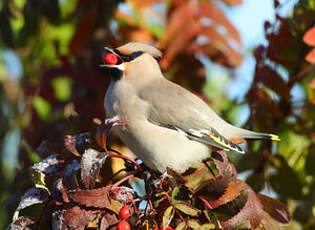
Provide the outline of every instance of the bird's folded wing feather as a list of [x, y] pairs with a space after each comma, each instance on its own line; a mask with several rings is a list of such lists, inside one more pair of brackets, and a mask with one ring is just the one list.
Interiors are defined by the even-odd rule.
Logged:
[[149, 107], [148, 116], [149, 121], [157, 125], [176, 130], [184, 134], [191, 139], [205, 144], [210, 145], [226, 150], [233, 150], [244, 154], [244, 152], [240, 147], [233, 143], [223, 136], [218, 133], [210, 124], [216, 123], [219, 127], [223, 121], [209, 108], [207, 104], [203, 102], [200, 98], [196, 96], [187, 90], [169, 81], [163, 79], [145, 87], [139, 91], [139, 97], [148, 103]]

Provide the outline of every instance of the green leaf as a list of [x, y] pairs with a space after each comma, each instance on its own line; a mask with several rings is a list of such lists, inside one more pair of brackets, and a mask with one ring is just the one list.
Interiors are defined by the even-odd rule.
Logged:
[[280, 166], [276, 172], [276, 173], [270, 176], [270, 181], [271, 185], [276, 192], [280, 194], [284, 197], [291, 197], [297, 199], [301, 199], [302, 197], [302, 184], [299, 178], [297, 173], [290, 167], [289, 166], [287, 162], [283, 157], [279, 155], [275, 155], [275, 158], [280, 161]]
[[176, 228], [175, 230], [185, 230], [187, 226], [186, 222], [184, 221], [180, 223], [179, 223]]
[[217, 229], [215, 225], [211, 223], [206, 223], [208, 224], [204, 224], [201, 226], [200, 227], [201, 230], [204, 230]]
[[183, 202], [184, 200], [184, 202], [190, 199], [188, 190], [183, 186], [179, 186], [181, 187], [175, 187], [172, 192], [172, 204], [175, 204], [179, 202]]
[[190, 228], [195, 229], [200, 229], [201, 226], [200, 225], [198, 221], [198, 220], [193, 219], [189, 219], [187, 223]]
[[212, 211], [210, 210], [206, 210], [208, 211], [204, 211], [204, 215], [208, 217], [208, 219], [210, 219], [212, 223], [213, 224], [215, 229], [219, 229], [219, 225], [216, 217]]
[[176, 203], [174, 207], [185, 214], [190, 216], [194, 216], [195, 217], [199, 215], [200, 212], [201, 211], [197, 209], [190, 205], [183, 203]]
[[315, 175], [315, 166], [314, 168], [315, 162], [315, 145], [311, 145], [309, 149], [308, 155], [306, 156], [306, 160], [305, 169], [307, 173], [307, 174], [311, 175]]
[[67, 77], [56, 77], [58, 78], [54, 78], [51, 82], [51, 84], [54, 90], [55, 96], [58, 100], [62, 101], [66, 101], [70, 99], [72, 91], [72, 79]]
[[173, 218], [175, 211], [175, 210], [173, 206], [169, 206], [165, 211], [163, 217], [163, 228], [166, 229], [166, 228], [171, 222]]
[[34, 184], [36, 188], [42, 188], [47, 190], [48, 192], [48, 187], [47, 189], [45, 179], [46, 175], [44, 173], [34, 170], [31, 168], [30, 168], [29, 172], [31, 179]]
[[262, 190], [264, 187], [264, 175], [261, 173], [253, 173], [251, 174], [247, 177], [246, 182], [247, 183], [253, 188], [253, 190], [257, 192]]
[[192, 188], [193, 190], [197, 191], [201, 189], [207, 185], [212, 178], [213, 180], [213, 176], [210, 172], [209, 169], [205, 166], [197, 169], [190, 174], [186, 176], [185, 177], [186, 182], [185, 184], [188, 188]]
[[49, 102], [43, 98], [39, 96], [34, 96], [33, 99], [32, 103], [37, 113], [41, 119], [46, 120], [50, 114], [52, 110], [52, 108]]

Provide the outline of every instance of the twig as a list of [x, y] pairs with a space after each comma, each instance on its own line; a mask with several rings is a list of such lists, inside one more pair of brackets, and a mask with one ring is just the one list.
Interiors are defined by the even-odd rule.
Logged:
[[305, 77], [311, 72], [314, 70], [315, 70], [315, 64], [312, 64], [310, 65], [305, 69], [300, 72], [295, 76], [294, 75], [291, 79], [290, 77], [289, 84], [288, 82], [289, 87], [292, 87], [295, 83], [299, 81]]
[[[117, 154], [116, 151], [115, 152], [115, 153], [108, 153], [108, 157], [114, 157], [130, 161], [131, 162], [136, 166], [139, 172], [142, 172], [142, 169], [138, 163], [139, 162], [137, 162], [129, 157], [127, 156]], [[111, 149], [110, 151], [114, 152]]]
[[134, 177], [134, 174], [129, 174], [131, 175], [128, 175], [114, 184], [115, 185], [112, 185], [111, 189], [115, 189], [117, 187], [121, 184], [128, 180], [129, 179]]

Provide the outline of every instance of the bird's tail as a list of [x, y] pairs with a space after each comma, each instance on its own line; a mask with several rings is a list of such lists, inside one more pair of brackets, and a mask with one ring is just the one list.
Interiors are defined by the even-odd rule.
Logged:
[[280, 141], [279, 135], [256, 132], [248, 130], [235, 127], [232, 128], [235, 130], [233, 130], [236, 135], [234, 136], [240, 137], [244, 139], [258, 140], [262, 139], [274, 141]]

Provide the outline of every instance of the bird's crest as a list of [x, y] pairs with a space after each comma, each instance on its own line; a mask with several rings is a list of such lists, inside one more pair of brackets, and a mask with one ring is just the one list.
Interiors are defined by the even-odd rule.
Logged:
[[150, 54], [153, 57], [157, 59], [160, 59], [162, 56], [162, 52], [153, 46], [149, 44], [140, 42], [131, 42], [117, 48], [118, 51], [119, 49], [119, 52], [125, 55], [127, 55], [140, 51]]

